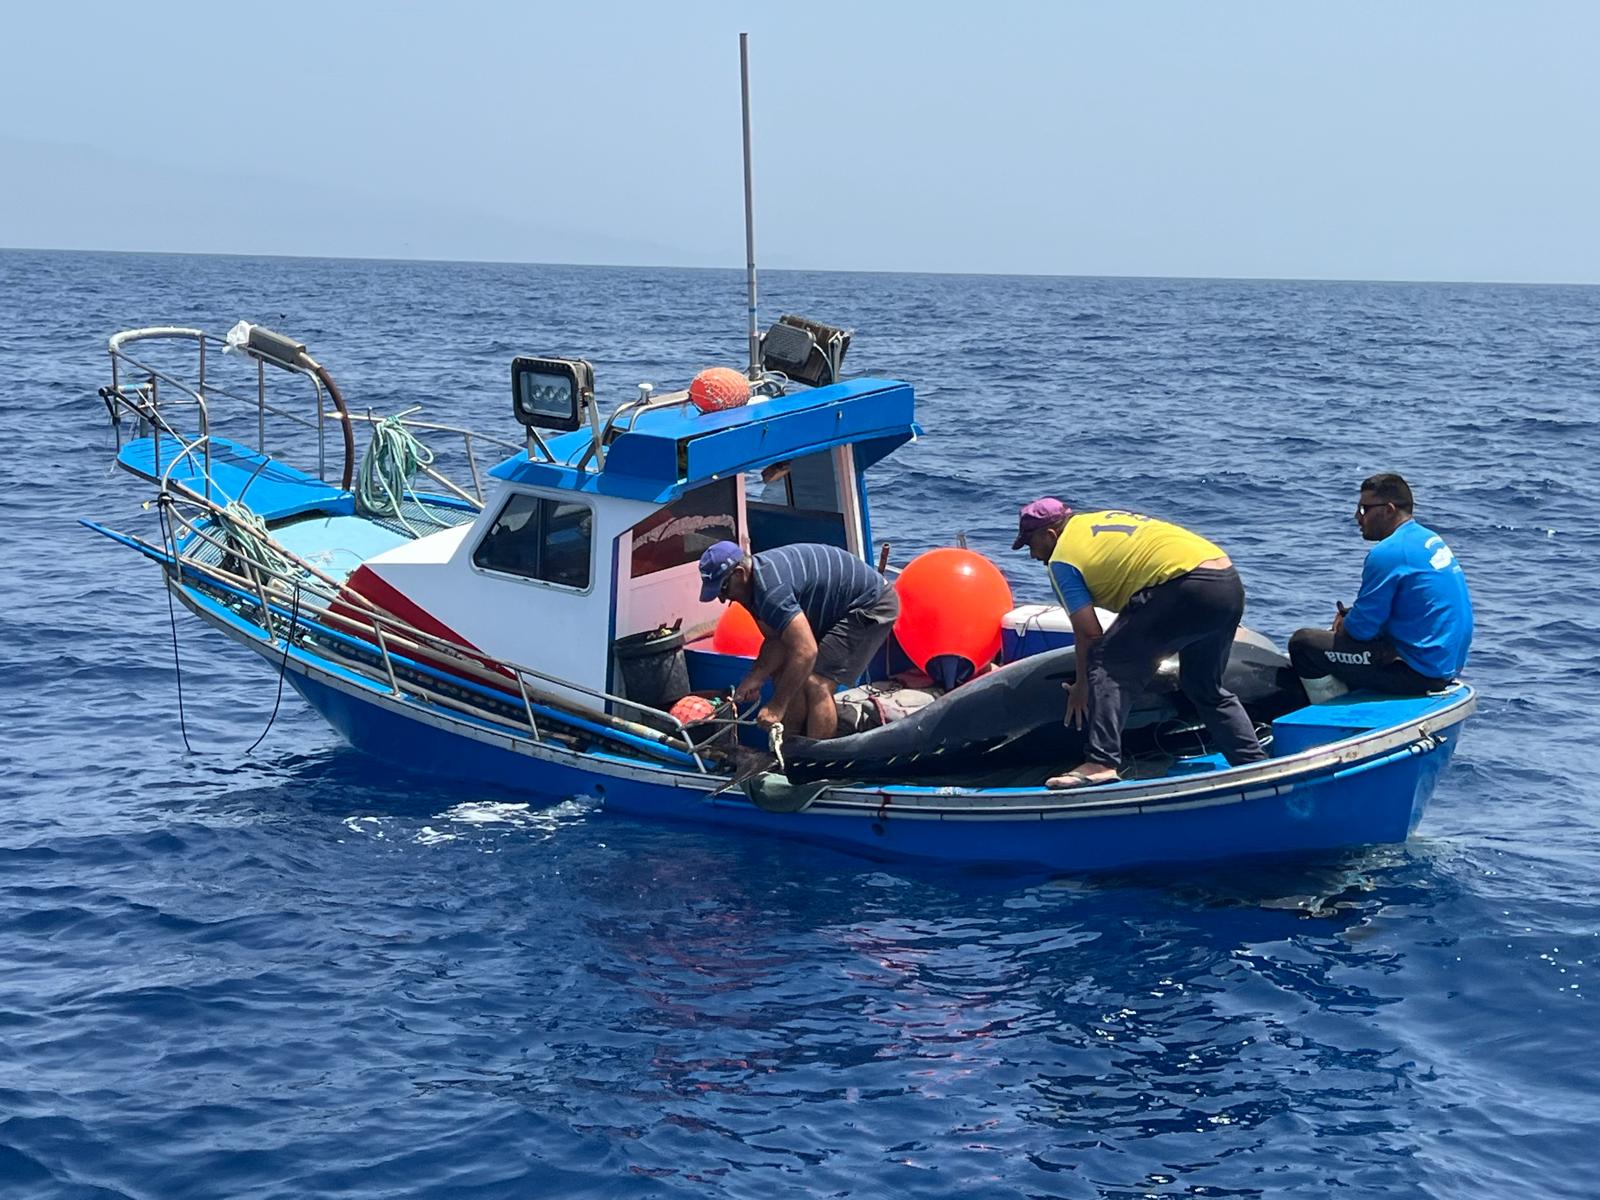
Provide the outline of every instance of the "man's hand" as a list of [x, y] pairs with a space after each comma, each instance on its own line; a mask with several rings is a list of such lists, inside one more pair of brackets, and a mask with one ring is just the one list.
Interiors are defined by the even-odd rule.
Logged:
[[1343, 631], [1344, 620], [1348, 610], [1342, 601], [1336, 601], [1336, 615], [1331, 626], [1331, 630], [1337, 635]]
[[734, 692], [734, 700], [739, 703], [749, 702], [759, 696], [764, 680], [747, 678], [738, 684]]
[[769, 704], [762, 707], [756, 715], [756, 721], [762, 728], [769, 729], [781, 723], [783, 714], [777, 711]]
[[1070, 727], [1081, 728], [1086, 724], [1088, 709], [1088, 691], [1085, 679], [1081, 677], [1067, 686], [1068, 696], [1064, 724]]

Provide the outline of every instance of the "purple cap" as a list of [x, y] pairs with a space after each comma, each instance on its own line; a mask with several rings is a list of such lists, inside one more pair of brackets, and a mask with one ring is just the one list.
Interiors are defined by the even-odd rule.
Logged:
[[1072, 510], [1057, 498], [1045, 497], [1031, 502], [1020, 509], [1018, 531], [1013, 550], [1021, 549], [1033, 532], [1063, 520], [1071, 515]]
[[731, 570], [742, 562], [745, 556], [743, 549], [736, 543], [724, 540], [714, 544], [703, 553], [699, 560], [699, 569], [702, 582], [700, 597], [702, 603], [717, 599], [724, 580]]

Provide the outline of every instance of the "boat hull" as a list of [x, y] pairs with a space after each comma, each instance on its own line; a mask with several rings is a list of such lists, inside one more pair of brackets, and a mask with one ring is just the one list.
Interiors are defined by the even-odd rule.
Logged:
[[[1281, 856], [1404, 841], [1415, 828], [1455, 747], [1460, 721], [1392, 751], [1304, 779], [1229, 791], [1219, 773], [1207, 792], [1116, 802], [1110, 789], [1097, 789], [1105, 800], [1070, 803], [1008, 795], [987, 806], [979, 798], [941, 810], [921, 807], [911, 789], [831, 790], [800, 812], [766, 812], [736, 789], [713, 796], [715, 781], [683, 771], [532, 744], [445, 714], [408, 711], [408, 702], [293, 668], [288, 677], [304, 698], [353, 746], [404, 770], [551, 797], [590, 795], [612, 810], [653, 818], [709, 824], [838, 847], [874, 857], [979, 865], [996, 864], [1085, 872], [1161, 863], [1194, 863], [1253, 856]], [[959, 789], [936, 789], [946, 801], [962, 800]]]

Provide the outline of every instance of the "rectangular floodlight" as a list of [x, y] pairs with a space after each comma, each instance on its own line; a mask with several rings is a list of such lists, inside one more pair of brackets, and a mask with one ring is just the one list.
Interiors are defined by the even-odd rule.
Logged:
[[592, 397], [594, 384], [593, 368], [587, 361], [518, 356], [512, 360], [513, 411], [516, 418], [524, 427], [563, 431], [577, 430], [583, 422], [583, 404], [586, 397]]
[[763, 336], [761, 342], [761, 364], [764, 369], [780, 372], [791, 379], [814, 387], [835, 382], [851, 337], [851, 332], [795, 315], [783, 315]]

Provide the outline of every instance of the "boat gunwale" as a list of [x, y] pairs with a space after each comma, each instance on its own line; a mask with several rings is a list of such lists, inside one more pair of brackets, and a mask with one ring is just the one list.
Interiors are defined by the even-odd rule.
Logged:
[[[1434, 753], [1445, 740], [1440, 735], [1464, 722], [1476, 708], [1478, 694], [1470, 684], [1456, 683], [1459, 695], [1448, 705], [1389, 726], [1361, 732], [1283, 757], [1175, 779], [1124, 782], [1065, 792], [1044, 788], [988, 789], [930, 785], [851, 786], [846, 782], [824, 785], [814, 801], [794, 815], [951, 820], [1049, 820], [1073, 817], [1142, 815], [1268, 799], [1320, 783], [1353, 768], [1373, 767], [1403, 751]], [[703, 793], [709, 803], [757, 807], [742, 791], [722, 790], [728, 778], [622, 756], [576, 750], [482, 718], [448, 712], [424, 701], [396, 695], [382, 684], [298, 644], [285, 648], [256, 624], [188, 584], [166, 575], [166, 583], [194, 615], [270, 660], [324, 684], [411, 719], [537, 758], [560, 758], [597, 774]]]

